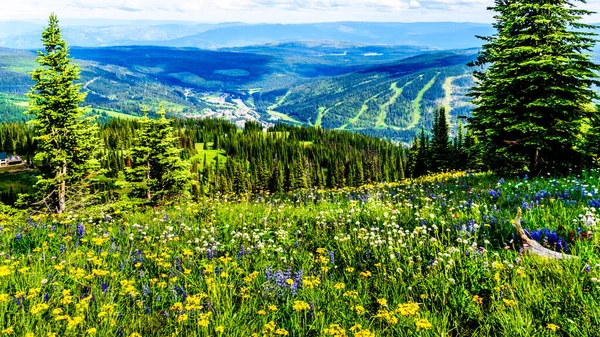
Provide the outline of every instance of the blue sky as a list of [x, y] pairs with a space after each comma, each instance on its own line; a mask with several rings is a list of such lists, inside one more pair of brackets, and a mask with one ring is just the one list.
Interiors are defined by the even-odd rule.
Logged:
[[[1, 0], [0, 20], [32, 20], [45, 19], [50, 12], [54, 12], [62, 19], [92, 19], [145, 20], [176, 20], [212, 23], [238, 21], [251, 23], [266, 22], [289, 23], [343, 21], [382, 21], [409, 22], [420, 21], [491, 22], [491, 14], [485, 9], [493, 4], [493, 0], [15, 0]], [[582, 8], [600, 11], [600, 0], [590, 0]], [[597, 14], [585, 20], [589, 22], [600, 22], [600, 15]]]

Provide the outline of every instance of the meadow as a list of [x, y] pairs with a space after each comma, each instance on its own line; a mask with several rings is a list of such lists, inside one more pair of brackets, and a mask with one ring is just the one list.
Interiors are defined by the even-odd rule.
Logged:
[[[456, 172], [440, 174], [398, 183], [328, 191], [308, 189], [285, 195], [254, 197], [248, 200], [225, 195], [195, 203], [150, 209], [111, 204], [92, 206], [87, 210], [62, 216], [0, 212], [0, 326], [0, 333], [9, 336], [465, 336], [597, 336], [600, 325], [600, 269], [598, 226], [600, 171], [589, 171], [580, 175], [561, 178], [546, 177], [533, 179]], [[572, 259], [550, 260], [525, 253], [511, 223], [520, 207], [523, 211], [523, 225], [532, 237], [551, 249], [578, 256]]]

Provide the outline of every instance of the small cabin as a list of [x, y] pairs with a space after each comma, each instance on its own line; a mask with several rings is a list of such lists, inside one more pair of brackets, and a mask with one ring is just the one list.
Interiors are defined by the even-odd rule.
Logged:
[[1, 152], [0, 155], [0, 167], [6, 167], [6, 166], [22, 164], [23, 162], [22, 158], [18, 155], [10, 155], [5, 152]]

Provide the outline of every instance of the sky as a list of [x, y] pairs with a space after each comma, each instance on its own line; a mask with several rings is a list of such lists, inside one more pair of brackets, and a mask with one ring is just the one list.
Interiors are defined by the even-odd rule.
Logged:
[[[468, 22], [492, 22], [492, 16], [486, 9], [493, 4], [493, 0], [0, 0], [0, 21], [17, 20], [37, 21], [46, 19], [52, 11], [61, 19], [94, 19], [186, 21], [210, 23], [225, 22], [269, 23], [293, 23], [316, 22], [350, 21], [416, 22], [439, 21]], [[589, 0], [582, 8], [593, 10], [600, 12], [600, 0]], [[600, 22], [600, 13], [586, 18], [586, 22]]]

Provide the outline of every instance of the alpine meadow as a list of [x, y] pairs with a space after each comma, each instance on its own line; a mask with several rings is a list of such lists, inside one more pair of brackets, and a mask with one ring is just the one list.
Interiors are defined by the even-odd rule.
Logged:
[[[149, 337], [154, 336], [310, 337], [465, 336], [600, 336], [600, 56], [597, 42], [599, 1], [568, 0], [420, 1], [233, 1], [191, 0], [128, 2], [62, 0], [44, 3], [23, 0], [0, 15], [0, 335], [32, 337], [85, 336]], [[438, 22], [443, 17], [462, 22]]]

